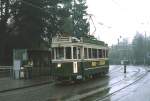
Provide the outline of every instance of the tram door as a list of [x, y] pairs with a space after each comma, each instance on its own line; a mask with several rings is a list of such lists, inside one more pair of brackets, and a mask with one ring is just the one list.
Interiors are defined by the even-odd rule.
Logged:
[[78, 71], [77, 62], [73, 62], [73, 73], [78, 73]]

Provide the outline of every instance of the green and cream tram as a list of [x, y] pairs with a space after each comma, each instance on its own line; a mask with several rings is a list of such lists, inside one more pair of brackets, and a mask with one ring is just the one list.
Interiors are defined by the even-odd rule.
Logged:
[[101, 74], [107, 74], [109, 68], [108, 51], [108, 45], [101, 41], [99, 41], [93, 38], [89, 37], [83, 38], [82, 36], [79, 40], [79, 38], [71, 37], [53, 37], [52, 42], [52, 61], [53, 73], [57, 79], [62, 80], [85, 80], [83, 79], [94, 77]]

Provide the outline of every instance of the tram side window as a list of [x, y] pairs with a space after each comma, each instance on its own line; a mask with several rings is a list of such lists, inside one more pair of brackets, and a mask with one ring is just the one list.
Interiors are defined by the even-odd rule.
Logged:
[[98, 58], [102, 58], [102, 49], [99, 49], [98, 52]]
[[87, 59], [87, 48], [84, 48], [84, 58]]
[[66, 47], [66, 59], [71, 59], [71, 47]]
[[108, 50], [106, 50], [106, 58], [108, 58]]
[[102, 58], [105, 58], [105, 50], [101, 50], [103, 51], [102, 53], [102, 55], [103, 53]]
[[93, 58], [97, 58], [97, 50], [96, 49], [92, 49], [92, 54]]
[[59, 47], [57, 48], [56, 49], [56, 59], [60, 59], [64, 58], [64, 48], [63, 47]]
[[88, 48], [88, 52], [89, 58], [93, 58], [90, 56], [92, 55], [91, 52], [91, 48]]

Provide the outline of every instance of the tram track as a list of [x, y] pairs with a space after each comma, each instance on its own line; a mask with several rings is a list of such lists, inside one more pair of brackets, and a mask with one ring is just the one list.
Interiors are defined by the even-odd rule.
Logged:
[[[147, 75], [147, 72], [146, 72], [142, 74], [137, 76], [134, 81], [128, 84], [117, 90], [106, 95], [100, 98], [95, 99], [94, 101], [105, 101], [108, 97], [112, 96], [117, 93], [126, 88], [136, 83], [141, 79]], [[130, 79], [131, 79], [131, 78], [130, 77]], [[116, 84], [116, 86], [117, 86], [117, 85]]]
[[140, 71], [140, 69], [138, 69], [138, 71], [129, 77], [124, 77], [126, 78], [121, 79], [118, 81], [114, 83], [110, 84], [110, 86], [112, 86], [116, 84], [121, 82], [122, 81], [126, 79], [131, 78], [137, 75]]
[[122, 66], [120, 66], [116, 68], [114, 67], [112, 70], [111, 68], [109, 74], [111, 74], [122, 69]]
[[[49, 81], [49, 82], [40, 83], [31, 85], [29, 85], [21, 87], [11, 88], [12, 89], [1, 90], [0, 93], [5, 93], [9, 92], [22, 90], [27, 89], [29, 89], [41, 86], [49, 84], [51, 84], [51, 86], [62, 82], [56, 82], [58, 83], [54, 82]], [[115, 68], [112, 70], [117, 71]], [[121, 68], [122, 67], [119, 67], [119, 71]]]
[[[140, 72], [139, 68], [134, 74], [127, 74], [131, 77], [132, 77], [136, 75]], [[122, 79], [119, 79], [119, 81], [112, 83], [110, 83], [110, 86], [112, 86], [116, 84], [125, 79], [126, 78]], [[101, 84], [103, 85], [99, 86], [99, 87], [103, 87], [101, 86], [104, 85], [107, 83], [105, 82], [103, 83]], [[114, 80], [112, 79], [116, 78], [116, 76], [110, 79]], [[117, 78], [123, 78], [124, 76], [120, 77]], [[117, 76], [118, 76], [118, 75], [117, 74]]]
[[[109, 97], [107, 97], [103, 100], [102, 101], [108, 101], [111, 97], [112, 101], [119, 101], [130, 95], [131, 93], [134, 93], [136, 89], [137, 90], [140, 86], [142, 81], [143, 82], [143, 80], [145, 80], [145, 78], [150, 74], [148, 73], [149, 71], [147, 70], [147, 67], [146, 70], [147, 70], [147, 74], [146, 73], [143, 79], [141, 78], [142, 80], [140, 82], [138, 81], [134, 83], [134, 86], [133, 86], [132, 85], [128, 87], [127, 89], [123, 89], [121, 90], [121, 93], [119, 93], [120, 91], [117, 92]], [[146, 81], [149, 82], [146, 80]], [[116, 95], [117, 95], [117, 98]], [[129, 93], [130, 92], [130, 94]], [[100, 100], [101, 101], [101, 100]]]
[[[105, 82], [101, 82], [101, 85], [99, 86], [94, 87], [94, 88], [101, 87], [107, 84], [106, 80]], [[112, 80], [120, 75], [121, 74], [117, 75], [116, 75], [108, 79], [112, 79]], [[134, 76], [135, 75], [139, 72], [139, 68], [137, 72], [133, 74], [128, 74]], [[118, 69], [118, 71], [116, 69], [115, 72], [117, 72], [121, 70], [122, 69]], [[120, 81], [121, 80], [122, 80], [121, 78]], [[116, 81], [115, 83], [117, 83]], [[112, 84], [114, 84], [113, 82]], [[91, 87], [90, 89], [92, 89]], [[83, 90], [82, 92], [84, 92]], [[122, 78], [124, 77], [121, 77]], [[80, 94], [81, 94], [81, 93], [80, 92]], [[120, 78], [120, 77], [119, 77], [119, 78]]]
[[[72, 96], [81, 95], [86, 92], [89, 91], [97, 89], [106, 86], [104, 85], [108, 85], [108, 81], [109, 81], [108, 78], [103, 79], [105, 78], [100, 78], [98, 79], [97, 77], [97, 80], [95, 78], [94, 80], [95, 83], [91, 83], [89, 82], [93, 82], [93, 80], [89, 80], [81, 83], [79, 84], [78, 83], [76, 84], [66, 85], [69, 86], [70, 89], [72, 85], [73, 87], [71, 91], [72, 92], [68, 92], [70, 93], [66, 95], [59, 98], [62, 100], [62, 101], [72, 97]], [[113, 79], [117, 77], [120, 77], [121, 76], [123, 72], [122, 71], [122, 67], [121, 66], [119, 67], [116, 69], [116, 68], [109, 70], [110, 72], [108, 73], [111, 74], [112, 73], [116, 75], [114, 76], [113, 74], [113, 78], [111, 75], [111, 78], [109, 78], [109, 79]], [[55, 99], [55, 97], [50, 97], [46, 100], [44, 101], [50, 101]], [[62, 87], [62, 86], [66, 86], [64, 85], [56, 85]], [[98, 80], [99, 81], [100, 79], [100, 82], [96, 82]], [[133, 73], [129, 74], [132, 75], [133, 75]], [[92, 85], [93, 86], [88, 86], [88, 85]], [[113, 69], [113, 72], [110, 71], [112, 71]], [[107, 76], [109, 77], [110, 75]], [[75, 89], [78, 88], [80, 89]], [[80, 85], [80, 87], [78, 86]], [[86, 87], [87, 86], [89, 87]]]
[[[80, 92], [85, 89], [80, 89], [83, 87], [76, 89], [76, 88], [80, 86], [81, 85], [75, 86], [77, 85], [73, 86], [75, 85], [70, 86], [69, 89], [71, 88], [73, 89], [69, 90], [68, 89], [69, 93], [63, 94], [65, 95], [61, 97], [59, 98], [63, 98], [61, 100], [69, 101], [73, 101], [74, 99], [70, 100], [71, 97], [73, 96], [74, 96], [79, 97], [74, 101], [78, 100], [83, 99], [89, 96], [93, 96], [92, 95], [103, 91], [109, 89], [111, 89], [110, 85], [111, 86], [115, 86], [119, 83], [115, 82], [113, 83], [111, 83], [108, 87], [104, 87], [104, 84], [101, 88], [99, 85], [99, 87], [94, 89], [90, 89], [90, 91], [88, 92]], [[136, 69], [135, 69], [128, 70], [133, 72], [127, 72], [128, 75], [125, 77], [127, 78], [131, 79], [130, 78], [138, 75], [140, 71], [141, 73], [142, 69], [138, 69], [138, 68]], [[33, 89], [30, 87], [31, 89], [28, 90], [27, 87], [25, 91], [22, 92], [27, 93], [28, 91], [32, 91], [35, 89], [31, 90]], [[50, 97], [47, 99], [43, 101], [52, 101], [50, 100], [49, 99], [53, 98], [55, 99], [55, 97], [51, 97], [53, 96]], [[67, 98], [63, 99], [67, 94], [68, 96], [69, 95]], [[104, 83], [107, 84], [108, 84], [108, 81], [107, 83], [105, 79]], [[11, 96], [11, 92], [7, 94], [6, 92], [7, 96], [8, 95], [10, 94]], [[82, 86], [83, 86], [87, 85], [83, 83]], [[71, 91], [72, 94], [71, 94], [72, 96], [70, 96], [70, 93], [70, 91]], [[121, 83], [121, 80], [124, 80], [120, 78], [119, 80], [120, 80]], [[115, 71], [118, 72], [121, 70], [119, 68], [119, 71]], [[112, 79], [116, 78], [116, 76], [114, 78], [110, 78]], [[24, 90], [22, 89], [17, 89], [20, 90]], [[77, 90], [75, 91], [74, 91], [73, 92], [72, 90], [74, 90]], [[139, 77], [141, 76], [140, 74]], [[53, 87], [52, 84], [51, 86]], [[21, 92], [23, 91], [18, 91]], [[121, 73], [117, 73], [119, 74]], [[92, 84], [91, 82], [90, 84]], [[55, 85], [54, 83], [53, 85]], [[66, 91], [68, 90], [66, 89]], [[107, 98], [106, 96], [105, 98]], [[102, 101], [104, 101], [103, 99]], [[119, 77], [118, 75], [117, 76]], [[122, 77], [123, 79], [123, 76]], [[117, 84], [114, 84], [115, 83]], [[66, 87], [67, 88], [69, 87]], [[86, 88], [87, 90], [87, 87]]]
[[[115, 86], [121, 82], [125, 81], [125, 79], [126, 81], [128, 77], [129, 79], [132, 78], [140, 73], [140, 70], [139, 67], [135, 73], [131, 75], [131, 74], [126, 77], [127, 78], [119, 79], [120, 80], [111, 84], [107, 87], [100, 87], [95, 89], [95, 91], [93, 88], [93, 90], [83, 94], [79, 93], [74, 97], [72, 97], [64, 101], [73, 101], [79, 99], [83, 100], [85, 98], [91, 96], [95, 94], [103, 91], [109, 89], [113, 88]], [[107, 94], [107, 96], [108, 96], [108, 95]], [[85, 101], [86, 101], [86, 100], [85, 99]], [[97, 100], [96, 99], [96, 101], [97, 101]]]

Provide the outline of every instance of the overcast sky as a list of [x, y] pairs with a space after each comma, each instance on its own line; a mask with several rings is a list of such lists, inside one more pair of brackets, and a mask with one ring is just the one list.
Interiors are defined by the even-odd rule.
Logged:
[[[137, 30], [138, 32], [143, 33], [144, 35], [145, 31], [148, 36], [150, 33], [150, 0], [87, 0], [88, 9], [88, 13], [91, 14], [92, 14], [96, 17], [93, 17], [94, 23], [95, 21], [96, 29], [95, 36], [101, 40], [106, 41], [109, 45], [116, 44], [119, 37], [120, 36], [122, 36], [122, 39], [120, 39], [120, 42], [123, 38], [128, 38], [129, 41], [131, 41]], [[91, 25], [91, 33], [93, 30], [93, 25]], [[100, 23], [102, 24], [97, 24]]]

